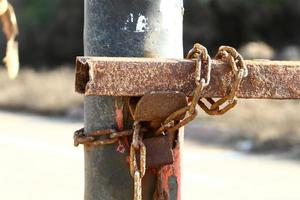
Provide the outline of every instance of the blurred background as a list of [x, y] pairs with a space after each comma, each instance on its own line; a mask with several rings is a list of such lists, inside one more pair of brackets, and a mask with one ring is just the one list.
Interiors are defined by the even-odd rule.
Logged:
[[[0, 185], [0, 194], [9, 199], [82, 199], [83, 189], [83, 160], [82, 149], [72, 149], [72, 132], [83, 125], [83, 97], [74, 92], [74, 63], [76, 55], [83, 55], [83, 1], [77, 0], [11, 0], [16, 12], [20, 31], [19, 39], [21, 70], [16, 80], [10, 81], [4, 68], [0, 66], [0, 154], [1, 160]], [[298, 188], [300, 175], [300, 114], [300, 101], [240, 100], [237, 107], [224, 116], [210, 117], [201, 112], [197, 120], [186, 128], [186, 141], [184, 157], [184, 175], [183, 179], [184, 199], [257, 199], [300, 200], [300, 192]], [[219, 46], [225, 44], [237, 48], [246, 59], [257, 59], [300, 60], [300, 1], [294, 0], [185, 0], [184, 33], [184, 48], [186, 53], [196, 41], [203, 43], [213, 55]], [[0, 34], [0, 56], [5, 54], [5, 43], [4, 36]], [[22, 186], [21, 192], [14, 192], [16, 183]], [[36, 187], [39, 192], [33, 193]]]

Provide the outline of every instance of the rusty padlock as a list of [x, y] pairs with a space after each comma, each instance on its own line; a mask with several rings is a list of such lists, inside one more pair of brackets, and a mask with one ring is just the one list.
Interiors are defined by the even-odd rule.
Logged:
[[160, 167], [165, 165], [172, 164], [174, 161], [174, 157], [172, 147], [167, 136], [161, 136], [144, 139], [143, 141], [145, 145], [147, 150], [146, 157], [146, 166], [147, 168], [156, 167]]
[[[133, 120], [138, 121], [162, 121], [166, 119], [169, 115], [183, 107], [187, 106], [187, 99], [184, 93], [170, 91], [172, 92], [155, 92], [149, 93], [143, 96], [139, 99], [138, 100], [134, 99], [130, 99], [129, 102], [129, 106], [131, 114], [132, 114]], [[184, 117], [183, 115], [182, 118]]]
[[[146, 164], [147, 168], [152, 167], [158, 167], [174, 163], [174, 159], [172, 147], [173, 143], [172, 136], [166, 135], [155, 136], [155, 130], [159, 128], [161, 124], [169, 115], [178, 110], [186, 106], [187, 106], [187, 99], [184, 93], [176, 92], [154, 92], [145, 95], [139, 99], [135, 98], [131, 98], [128, 103], [129, 107], [133, 120], [142, 122], [144, 128], [148, 130], [144, 133], [144, 137], [143, 141], [146, 147], [147, 151], [146, 160]], [[184, 116], [179, 116], [177, 120], [181, 120]]]

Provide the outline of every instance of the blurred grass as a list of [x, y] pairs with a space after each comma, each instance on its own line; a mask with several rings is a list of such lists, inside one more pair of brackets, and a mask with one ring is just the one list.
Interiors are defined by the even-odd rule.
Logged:
[[255, 135], [258, 135], [263, 138], [274, 137], [279, 137], [287, 134], [292, 135], [296, 135], [300, 136], [300, 117], [299, 113], [300, 109], [300, 101], [294, 100], [251, 100], [239, 99], [238, 105], [235, 108], [224, 115], [216, 117], [212, 117], [207, 115], [202, 116], [202, 119], [208, 124], [212, 123], [220, 127], [229, 126], [240, 129], [247, 130]]
[[66, 66], [62, 66], [53, 71], [46, 70], [36, 71], [32, 69], [22, 68], [16, 80], [9, 80], [5, 69], [1, 67], [0, 74], [0, 89], [1, 93], [0, 98], [0, 108], [17, 111], [28, 111], [41, 114], [58, 115], [63, 115], [68, 113], [71, 109], [82, 105], [83, 100], [82, 96], [74, 92], [74, 71]]
[[[299, 113], [300, 109], [300, 100], [261, 100], [239, 99], [238, 105], [235, 108], [224, 115], [215, 117], [207, 115], [203, 113], [198, 117], [198, 123], [204, 124], [207, 127], [211, 127], [208, 133], [199, 133], [205, 138], [207, 134], [212, 134], [211, 138], [206, 142], [217, 142], [236, 147], [240, 150], [244, 150], [248, 152], [271, 152], [275, 151], [280, 152], [292, 152], [295, 156], [300, 158], [300, 117]], [[248, 144], [247, 147], [243, 145]], [[216, 132], [214, 133], [209, 133], [210, 132]]]

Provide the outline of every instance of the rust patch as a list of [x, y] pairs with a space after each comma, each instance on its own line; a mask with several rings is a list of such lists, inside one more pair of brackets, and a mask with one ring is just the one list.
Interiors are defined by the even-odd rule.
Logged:
[[121, 140], [118, 140], [118, 145], [116, 149], [116, 151], [122, 154], [124, 154], [126, 149], [124, 145], [122, 144]]
[[[194, 74], [194, 61], [183, 59], [144, 58], [123, 58], [101, 57], [78, 57], [76, 69], [76, 91], [89, 95], [112, 96], [142, 96], [151, 92], [174, 91], [182, 92], [189, 96], [195, 88]], [[245, 61], [245, 62], [249, 71], [248, 77], [244, 78], [239, 89], [237, 96], [241, 98], [289, 99], [300, 99], [300, 62], [274, 61]], [[229, 66], [221, 61], [212, 60], [212, 68], [211, 81], [208, 87], [202, 92], [202, 97], [211, 97], [220, 98], [226, 96], [230, 89], [233, 79], [233, 75]], [[88, 74], [87, 70], [90, 70]]]
[[[180, 154], [180, 150], [179, 146], [173, 149], [174, 157], [175, 162], [171, 165], [167, 165], [162, 167], [158, 172], [157, 176], [158, 180], [157, 190], [155, 195], [156, 195], [154, 199], [159, 200], [164, 199], [172, 199], [169, 197], [174, 196], [178, 197], [175, 199], [180, 200], [181, 198], [181, 171]], [[175, 184], [174, 182], [170, 182], [170, 178], [171, 179], [175, 180]]]
[[123, 130], [124, 128], [123, 113], [124, 106], [124, 102], [122, 97], [116, 97], [115, 100], [115, 105], [116, 121], [118, 128], [118, 130]]
[[[169, 115], [182, 108], [186, 106], [187, 106], [187, 100], [185, 94], [177, 92], [158, 92], [156, 93], [150, 93], [143, 96], [137, 103], [133, 117], [134, 117], [134, 120], [141, 121], [162, 121], [168, 117]], [[179, 120], [183, 118], [185, 116], [182, 116], [177, 119]]]
[[85, 88], [89, 80], [89, 66], [86, 61], [86, 59], [82, 58], [76, 60], [75, 77], [75, 91], [79, 93], [85, 93]]
[[155, 167], [159, 167], [171, 164], [175, 161], [174, 160], [172, 149], [167, 136], [160, 136], [158, 137], [154, 137], [143, 140], [147, 150], [146, 164], [147, 168]]

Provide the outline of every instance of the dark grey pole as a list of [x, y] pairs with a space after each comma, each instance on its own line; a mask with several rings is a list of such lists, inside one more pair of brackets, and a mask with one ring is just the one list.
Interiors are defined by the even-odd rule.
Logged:
[[[182, 0], [85, 0], [84, 48], [85, 56], [137, 57], [157, 57], [182, 58], [183, 53], [182, 42], [182, 28], [183, 6]], [[133, 198], [133, 180], [129, 173], [128, 156], [128, 147], [125, 140], [117, 144], [93, 147], [85, 147], [85, 200], [129, 200]], [[85, 132], [95, 130], [113, 128], [127, 128], [131, 127], [131, 123], [127, 117], [127, 113], [123, 106], [123, 99], [112, 97], [99, 97], [91, 96], [85, 98], [84, 102], [85, 110]], [[156, 181], [157, 177], [149, 171], [143, 179], [143, 195], [145, 200], [153, 199], [153, 195], [156, 185]], [[170, 195], [175, 197], [170, 200], [177, 199], [178, 195]], [[180, 193], [177, 188], [175, 188], [176, 193]]]

